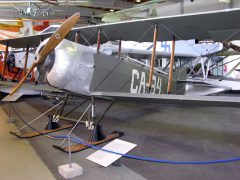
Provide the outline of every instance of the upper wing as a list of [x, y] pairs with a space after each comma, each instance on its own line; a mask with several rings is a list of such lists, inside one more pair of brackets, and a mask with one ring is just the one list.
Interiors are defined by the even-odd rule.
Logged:
[[209, 106], [222, 107], [240, 107], [240, 99], [239, 97], [235, 97], [215, 96], [206, 96], [186, 95], [178, 95], [162, 94], [156, 95], [158, 94], [135, 94], [129, 93], [109, 92], [94, 92], [90, 95], [101, 98], [112, 98], [119, 101], [135, 102], [152, 103], [176, 104], [191, 105]]
[[[240, 24], [235, 23], [236, 19], [240, 18], [240, 9], [232, 9], [234, 10], [229, 10], [199, 13], [195, 14], [189, 14], [173, 16], [152, 18], [132, 21], [113, 23], [85, 27], [73, 29], [73, 33], [78, 31], [91, 43], [95, 43], [97, 39], [97, 33], [100, 28], [106, 35], [101, 36], [101, 41], [105, 42], [109, 40], [113, 41], [118, 39], [127, 40], [147, 42], [151, 42], [153, 39], [153, 28], [156, 23], [158, 26], [158, 36], [157, 41], [164, 41], [171, 40], [174, 33], [177, 39], [187, 40], [190, 39], [212, 39], [214, 33], [217, 32], [217, 35], [214, 36], [214, 40], [222, 41], [227, 39], [228, 37], [234, 39], [239, 39], [239, 32], [238, 36], [229, 36], [240, 31]], [[224, 34], [224, 37], [221, 36]]]
[[35, 47], [39, 46], [40, 42], [45, 39], [51, 36], [54, 33], [50, 32], [52, 33], [47, 33], [38, 35], [30, 36], [20, 37], [12, 39], [8, 39], [0, 40], [0, 44], [7, 45], [5, 44], [9, 43], [9, 46], [15, 48], [22, 48], [31, 47]]
[[[81, 27], [72, 29], [67, 38], [70, 39], [74, 39], [75, 33], [79, 32], [82, 38], [80, 38], [80, 43], [86, 43], [87, 40], [91, 44], [96, 43], [97, 39], [97, 33], [99, 29], [105, 34], [101, 36], [101, 43], [120, 39], [125, 40], [140, 41], [151, 42], [153, 39], [153, 29], [154, 25], [158, 24], [158, 35], [157, 40], [160, 41], [172, 40], [173, 33], [176, 37], [176, 39], [186, 40], [191, 39], [212, 39], [216, 41], [232, 40], [236, 39], [240, 39], [240, 23], [235, 23], [240, 17], [240, 8], [236, 9], [226, 10], [219, 11], [180, 15], [145, 19], [115, 23], [103, 24], [92, 26]], [[13, 39], [0, 40], [0, 44], [5, 44], [8, 42], [11, 47], [19, 48], [29, 46], [38, 46], [41, 39], [49, 37], [52, 33], [47, 33], [45, 34]]]

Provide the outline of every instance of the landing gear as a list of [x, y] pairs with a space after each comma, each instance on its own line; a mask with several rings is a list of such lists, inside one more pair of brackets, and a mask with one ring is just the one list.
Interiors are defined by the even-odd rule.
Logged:
[[91, 141], [99, 141], [104, 139], [105, 138], [105, 134], [104, 136], [101, 126], [100, 127], [99, 122], [94, 123], [96, 119], [95, 110], [96, 105], [95, 104], [95, 99], [93, 96], [91, 99], [91, 111], [90, 124], [92, 124], [92, 127], [89, 128], [89, 130], [92, 130], [92, 135], [89, 140], [89, 141], [93, 142]]
[[52, 130], [60, 128], [60, 124], [58, 122], [54, 122], [53, 120], [53, 116], [51, 115], [48, 116], [49, 120], [48, 123], [45, 129], [48, 130]]
[[[57, 104], [36, 118], [30, 122], [26, 122], [15, 109], [12, 105], [12, 109], [17, 115], [26, 125], [14, 132], [9, 132], [19, 138], [30, 138], [58, 131], [69, 128], [71, 128], [70, 132], [65, 136], [70, 138], [73, 132], [79, 124], [84, 124], [91, 133], [89, 140], [88, 139], [87, 144], [98, 145], [114, 139], [122, 136], [124, 134], [121, 132], [115, 131], [109, 135], [106, 136], [103, 132], [102, 127], [100, 124], [101, 121], [114, 103], [114, 101], [111, 102], [103, 113], [97, 120], [95, 110], [96, 105], [95, 104], [95, 97], [88, 98], [79, 104], [78, 104], [65, 114], [63, 114], [64, 108], [69, 98], [69, 95], [66, 95], [65, 99], [61, 101]], [[71, 152], [77, 152], [89, 148], [89, 146], [85, 144], [85, 145], [77, 142], [77, 144], [71, 146], [63, 147], [63, 146], [67, 139], [64, 139], [59, 146], [54, 145], [53, 147], [61, 150], [68, 153]], [[48, 113], [54, 109], [56, 109], [55, 115], [48, 115], [48, 122], [44, 130], [38, 130], [31, 126], [31, 125], [42, 117], [48, 114]], [[85, 109], [79, 119], [77, 120], [68, 117], [66, 117], [88, 101], [91, 100], [89, 105]], [[74, 122], [74, 123], [62, 125], [59, 124], [59, 120], [64, 120]], [[34, 131], [30, 132], [24, 133], [21, 131], [27, 127], [29, 127]]]
[[66, 140], [63, 140], [61, 144], [59, 146], [55, 145], [53, 145], [53, 147], [67, 153], [71, 152], [72, 153], [78, 152], [83, 150], [89, 148], [89, 145], [98, 145], [117, 138], [123, 136], [123, 133], [121, 132], [115, 131], [109, 135], [107, 136], [105, 136], [102, 130], [102, 128], [100, 124], [100, 122], [111, 107], [113, 105], [114, 101], [111, 102], [104, 112], [100, 118], [96, 120], [95, 111], [95, 98], [93, 97], [91, 97], [91, 102], [89, 106], [88, 106], [83, 114], [72, 129], [67, 136], [71, 136], [71, 134], [76, 126], [91, 108], [90, 115], [91, 113], [90, 119], [89, 117], [87, 121], [85, 121], [86, 128], [92, 132], [91, 136], [87, 142], [83, 141], [86, 143], [85, 145], [80, 143], [75, 144], [75, 145], [64, 147], [63, 146]]
[[[16, 110], [12, 105], [10, 105], [12, 110], [13, 110], [18, 117], [22, 120], [25, 125], [16, 131], [14, 132], [9, 132], [12, 134], [18, 137], [19, 138], [30, 138], [54, 132], [73, 127], [73, 124], [68, 124], [60, 126], [58, 122], [59, 121], [58, 116], [61, 115], [64, 109], [65, 104], [68, 98], [68, 94], [65, 99], [42, 114], [30, 122], [26, 122]], [[38, 130], [32, 127], [31, 124], [32, 124], [51, 111], [58, 107], [54, 116], [49, 116], [49, 120], [47, 125], [45, 129], [43, 130]], [[22, 133], [21, 131], [27, 127], [29, 127], [33, 130], [32, 132]]]
[[99, 141], [105, 139], [106, 137], [103, 133], [103, 132], [100, 125], [96, 125], [93, 131], [92, 130], [92, 135], [89, 141]]

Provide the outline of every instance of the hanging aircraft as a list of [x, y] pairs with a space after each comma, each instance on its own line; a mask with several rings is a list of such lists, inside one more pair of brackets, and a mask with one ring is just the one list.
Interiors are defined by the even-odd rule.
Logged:
[[57, 19], [49, 20], [51, 19], [37, 20], [24, 18], [20, 18], [18, 19], [0, 19], [0, 39], [4, 39], [17, 37], [24, 36], [28, 36], [40, 33], [42, 31], [47, 28], [53, 23], [60, 23], [64, 22], [64, 19]]
[[[95, 98], [104, 98], [132, 102], [177, 103], [194, 105], [221, 106], [240, 107], [240, 98], [236, 97], [192, 96], [184, 95], [185, 91], [185, 84], [178, 81], [186, 79], [186, 69], [173, 69], [174, 60], [175, 40], [179, 39], [183, 40], [194, 39], [202, 40], [207, 39], [211, 39], [215, 41], [221, 41], [239, 39], [240, 25], [234, 21], [240, 17], [240, 9], [229, 10], [180, 15], [167, 17], [161, 17], [131, 21], [105, 24], [75, 28], [71, 29], [78, 20], [81, 14], [77, 13], [71, 17], [54, 33], [48, 33], [34, 36], [11, 39], [1, 40], [0, 44], [4, 44], [15, 48], [26, 47], [34, 47], [39, 46], [36, 54], [34, 62], [25, 76], [12, 90], [8, 96], [3, 99], [3, 101], [14, 101], [19, 97], [18, 90], [23, 84], [28, 75], [38, 66], [47, 66], [46, 58], [54, 51], [51, 57], [53, 64], [46, 77], [49, 84], [59, 89], [78, 94], [91, 97], [92, 101], [88, 108], [91, 108], [91, 119], [85, 123], [92, 130], [99, 127], [99, 121], [95, 121]], [[129, 57], [122, 56], [121, 51], [121, 40], [143, 41], [146, 42], [153, 41], [153, 46], [150, 66], [143, 64], [137, 60]], [[168, 70], [155, 69], [156, 41], [166, 41], [172, 39], [172, 48], [170, 62]], [[100, 53], [100, 45], [110, 40], [111, 41], [119, 40], [119, 49], [117, 57]], [[90, 45], [97, 43], [97, 47], [94, 49], [84, 44]], [[39, 45], [39, 43], [42, 38], [46, 39]], [[57, 115], [53, 121], [58, 122]], [[36, 133], [39, 135], [47, 131]]]
[[167, 1], [165, 0], [152, 0], [147, 2], [139, 4], [140, 5], [135, 5], [131, 8], [114, 12], [107, 13], [97, 16], [98, 17], [102, 17], [101, 21], [106, 23], [110, 23], [123, 21], [127, 21], [137, 19], [141, 19], [149, 17], [153, 17], [157, 16], [156, 8], [158, 7], [160, 3]]

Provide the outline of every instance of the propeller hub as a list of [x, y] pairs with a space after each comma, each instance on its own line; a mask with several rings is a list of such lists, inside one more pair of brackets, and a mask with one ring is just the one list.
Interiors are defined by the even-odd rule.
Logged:
[[55, 37], [57, 40], [61, 39], [61, 35], [57, 33], [56, 32]]

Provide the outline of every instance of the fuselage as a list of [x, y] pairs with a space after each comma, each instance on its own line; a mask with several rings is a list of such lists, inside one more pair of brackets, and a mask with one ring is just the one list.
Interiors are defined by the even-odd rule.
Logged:
[[[64, 39], [55, 49], [55, 57], [54, 64], [47, 76], [47, 80], [52, 86], [84, 95], [89, 95], [93, 92], [97, 92], [101, 91], [106, 92], [118, 92], [141, 93], [149, 93], [149, 86], [148, 82], [149, 76], [149, 69], [150, 68], [135, 60], [119, 58], [116, 56], [111, 56], [104, 54], [97, 54], [96, 49], [69, 41]], [[168, 80], [168, 75], [160, 72], [155, 69], [152, 80], [153, 81], [151, 89], [151, 93], [158, 94], [166, 93]], [[178, 83], [177, 80], [182, 80], [186, 78], [185, 70], [183, 70], [174, 72], [172, 83], [172, 91], [178, 94], [183, 94], [185, 90], [184, 86]]]

